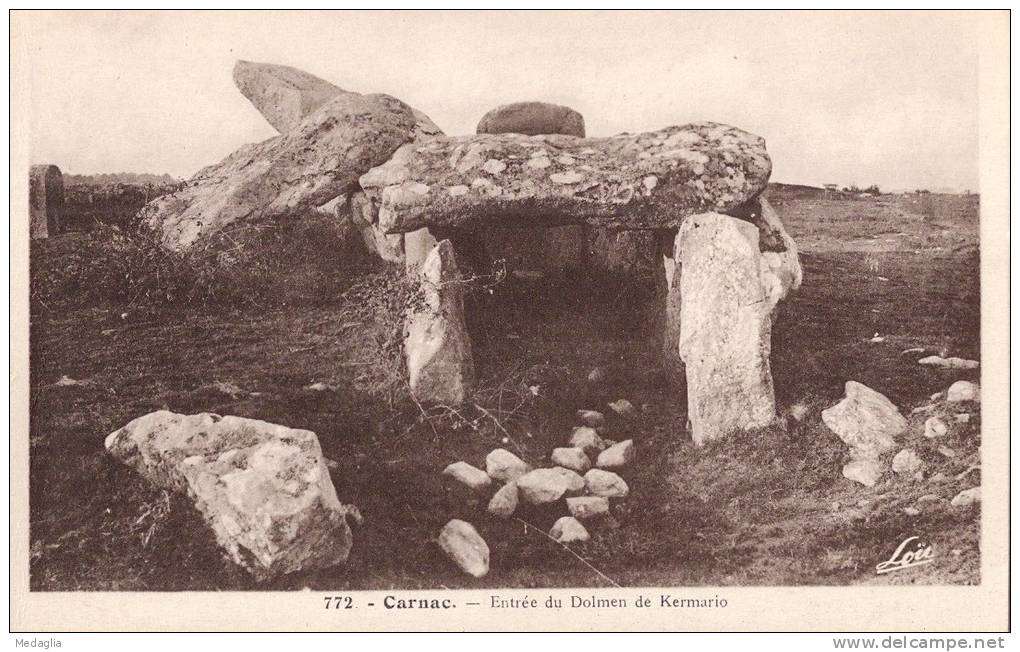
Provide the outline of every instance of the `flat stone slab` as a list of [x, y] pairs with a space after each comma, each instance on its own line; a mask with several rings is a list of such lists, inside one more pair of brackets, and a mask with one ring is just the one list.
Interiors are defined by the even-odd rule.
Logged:
[[679, 227], [689, 215], [710, 212], [735, 212], [765, 190], [772, 166], [762, 138], [728, 125], [702, 122], [639, 134], [623, 134], [606, 138], [580, 138], [562, 135], [485, 134], [463, 137], [441, 137], [400, 147], [388, 161], [367, 172], [359, 181], [368, 195], [378, 202], [380, 227], [391, 233], [414, 231], [423, 227], [449, 227], [469, 229], [485, 226], [545, 227], [561, 224], [582, 223], [614, 229], [655, 229]]

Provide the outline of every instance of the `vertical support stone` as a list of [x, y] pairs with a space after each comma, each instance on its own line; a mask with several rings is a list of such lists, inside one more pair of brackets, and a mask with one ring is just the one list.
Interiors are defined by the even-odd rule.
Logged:
[[770, 362], [772, 310], [787, 288], [774, 278], [759, 248], [759, 232], [753, 224], [733, 217], [712, 213], [690, 217], [678, 230], [674, 258], [676, 263], [670, 295], [679, 293], [680, 319], [679, 353], [685, 364], [689, 415], [693, 439], [697, 445], [729, 435], [736, 431], [768, 426], [776, 416]]
[[474, 381], [474, 372], [470, 338], [465, 325], [463, 299], [464, 290], [463, 279], [456, 262], [452, 243], [447, 239], [437, 244], [425, 258], [418, 273], [418, 286], [406, 316], [405, 351], [411, 392], [419, 401], [455, 405], [463, 402]]
[[661, 311], [658, 325], [660, 342], [663, 358], [663, 369], [670, 384], [676, 389], [684, 388], [685, 373], [684, 364], [679, 351], [681, 305], [679, 289], [674, 290], [674, 286], [679, 280], [674, 250], [676, 235], [676, 231], [668, 231], [658, 235], [658, 245], [655, 256], [661, 266], [657, 271], [657, 300]]
[[60, 215], [63, 209], [64, 198], [62, 174], [59, 168], [54, 165], [33, 165], [30, 169], [30, 239], [36, 239], [47, 238], [51, 233], [56, 234], [60, 227]]
[[432, 236], [428, 228], [422, 228], [422, 229], [404, 234], [404, 239], [403, 243], [405, 267], [409, 275], [412, 274], [421, 267], [427, 257], [437, 244], [436, 238]]

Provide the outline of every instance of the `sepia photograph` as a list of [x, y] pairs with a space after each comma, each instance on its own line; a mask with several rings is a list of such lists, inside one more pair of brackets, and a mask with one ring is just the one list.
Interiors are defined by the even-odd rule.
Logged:
[[[988, 616], [1005, 614], [1008, 429], [1004, 408], [983, 410], [982, 391], [1004, 402], [1009, 373], [984, 369], [1010, 345], [1001, 327], [988, 342], [988, 318], [1006, 324], [1008, 208], [988, 209], [986, 192], [1007, 193], [1008, 164], [990, 162], [982, 111], [1008, 109], [1008, 96], [982, 95], [989, 79], [1007, 76], [1009, 11], [54, 11], [12, 11], [12, 246], [25, 248], [25, 306], [12, 314], [12, 339], [24, 342], [25, 427], [12, 429], [13, 497], [23, 493], [23, 571], [32, 597], [207, 593], [306, 595], [325, 613], [416, 611], [498, 614], [531, 606], [568, 615], [647, 606], [668, 630], [686, 627], [676, 619], [751, 608], [742, 588], [1001, 590]], [[363, 629], [353, 615], [335, 627]]]

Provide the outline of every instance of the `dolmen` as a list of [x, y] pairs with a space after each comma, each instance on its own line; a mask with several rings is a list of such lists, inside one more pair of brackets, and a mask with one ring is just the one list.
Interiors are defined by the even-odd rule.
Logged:
[[30, 239], [43, 239], [59, 232], [61, 216], [64, 205], [64, 191], [62, 173], [56, 165], [43, 164], [30, 166], [29, 183], [30, 227]]
[[[641, 255], [654, 262], [662, 289], [664, 366], [685, 384], [692, 438], [699, 444], [733, 433], [768, 426], [776, 416], [769, 356], [775, 306], [802, 282], [796, 246], [763, 195], [773, 166], [762, 138], [732, 126], [707, 121], [673, 126], [649, 132], [585, 138], [583, 117], [568, 108], [536, 102], [501, 106], [483, 117], [474, 136], [446, 136], [425, 114], [388, 95], [351, 93], [302, 71], [282, 66], [239, 61], [233, 73], [238, 86], [281, 135], [243, 148], [197, 174], [184, 191], [151, 202], [141, 212], [168, 248], [183, 249], [218, 231], [254, 221], [292, 218], [326, 210], [357, 226], [366, 244], [382, 258], [403, 265], [419, 291], [406, 317], [405, 353], [411, 391], [420, 402], [454, 405], [467, 399], [474, 381], [471, 345], [463, 313], [464, 274], [459, 262], [499, 253], [499, 247], [481, 247], [497, 230], [516, 229], [528, 234], [524, 240], [570, 251], [586, 229], [648, 247]], [[542, 232], [559, 233], [543, 241]]]

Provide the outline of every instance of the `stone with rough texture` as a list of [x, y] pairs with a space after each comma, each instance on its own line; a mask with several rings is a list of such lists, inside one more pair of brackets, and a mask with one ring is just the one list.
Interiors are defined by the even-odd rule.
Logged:
[[583, 427], [575, 427], [572, 432], [569, 442], [570, 446], [576, 448], [583, 450], [586, 454], [595, 454], [607, 447], [605, 443], [594, 428], [585, 426]]
[[924, 436], [929, 439], [938, 438], [948, 435], [948, 426], [940, 417], [930, 417], [925, 421], [924, 428]]
[[464, 319], [463, 298], [463, 280], [456, 263], [451, 243], [445, 239], [433, 249], [420, 268], [418, 293], [408, 310], [406, 321], [405, 350], [411, 391], [419, 401], [442, 404], [458, 404], [463, 402], [473, 383], [474, 371], [471, 344]]
[[565, 516], [558, 519], [551, 528], [549, 534], [556, 541], [561, 543], [580, 542], [588, 541], [590, 536], [586, 528], [575, 518], [571, 516]]
[[633, 441], [629, 439], [615, 444], [600, 453], [596, 461], [597, 468], [613, 469], [622, 467], [627, 465], [634, 459], [635, 451]]
[[949, 387], [946, 393], [946, 403], [954, 403], [970, 401], [980, 401], [980, 386], [973, 382], [960, 380], [954, 383]]
[[30, 239], [41, 239], [57, 233], [60, 227], [61, 214], [64, 208], [64, 192], [62, 172], [56, 165], [32, 165], [30, 168], [29, 181]]
[[631, 402], [625, 399], [620, 399], [608, 404], [612, 411], [618, 415], [625, 417], [632, 416], [636, 411], [636, 409]]
[[684, 363], [689, 417], [694, 441], [697, 445], [726, 436], [735, 431], [766, 427], [776, 418], [770, 362], [772, 315], [778, 301], [800, 284], [800, 268], [795, 249], [771, 256], [762, 253], [761, 233], [749, 223], [729, 216], [712, 213], [693, 216], [678, 231], [674, 256], [675, 265], [671, 293], [679, 293], [680, 310], [678, 352]]
[[854, 381], [848, 381], [845, 385], [845, 398], [835, 405], [822, 411], [822, 420], [850, 449], [851, 458], [876, 458], [895, 447], [895, 438], [907, 428], [907, 422], [892, 402], [880, 393]]
[[183, 249], [231, 225], [304, 216], [317, 207], [358, 189], [358, 178], [368, 170], [390, 158], [399, 146], [412, 140], [419, 133], [416, 113], [401, 101], [384, 94], [366, 95], [343, 93], [329, 100], [284, 134], [256, 144], [245, 145], [220, 162], [200, 170], [183, 189], [150, 201], [139, 213], [140, 220], [155, 230], [164, 246], [173, 249]]
[[761, 138], [735, 128], [708, 121], [634, 135], [583, 139], [560, 135], [529, 136], [510, 134], [441, 137], [400, 147], [389, 160], [361, 176], [360, 184], [379, 204], [379, 221], [387, 233], [406, 232], [427, 226], [475, 229], [484, 226], [551, 226], [582, 223], [618, 229], [676, 228], [692, 215], [709, 211], [737, 211], [764, 191], [772, 165]]
[[618, 475], [613, 472], [600, 469], [592, 469], [584, 475], [584, 481], [587, 489], [592, 495], [608, 498], [626, 498], [629, 493], [629, 488], [625, 481]]
[[566, 494], [577, 494], [585, 488], [585, 480], [575, 472], [561, 467], [535, 469], [517, 479], [518, 490], [521, 498], [526, 502], [533, 505], [542, 505], [558, 501]]
[[511, 517], [516, 510], [519, 503], [519, 492], [515, 482], [509, 482], [501, 488], [494, 494], [487, 507], [487, 512], [492, 515], [498, 518], [507, 519]]
[[581, 448], [573, 447], [560, 447], [553, 450], [551, 456], [552, 463], [558, 466], [566, 468], [582, 474], [591, 468], [591, 463], [589, 458]]
[[468, 493], [482, 493], [488, 490], [491, 485], [492, 480], [486, 472], [464, 461], [458, 461], [447, 466], [443, 471], [443, 475], [449, 478], [465, 489]]
[[598, 428], [605, 426], [605, 417], [603, 413], [595, 410], [579, 409], [581, 410], [577, 410], [577, 417], [585, 427]]
[[571, 515], [581, 521], [592, 520], [609, 516], [610, 505], [607, 498], [600, 496], [582, 496], [580, 497], [571, 497], [566, 500], [568, 509]]
[[451, 519], [442, 529], [438, 538], [438, 542], [441, 548], [452, 561], [464, 572], [476, 578], [484, 577], [489, 570], [490, 551], [485, 541], [471, 524], [465, 521], [457, 519]]
[[105, 446], [108, 452], [159, 487], [187, 495], [211, 527], [218, 542], [230, 558], [260, 580], [295, 571], [331, 567], [346, 560], [353, 542], [347, 519], [356, 510], [339, 502], [315, 433], [247, 418], [202, 413], [188, 416], [161, 410], [136, 419], [106, 437]]
[[278, 132], [285, 133], [299, 124], [305, 118], [335, 96], [346, 93], [343, 89], [302, 70], [287, 66], [238, 60], [233, 68], [233, 81], [240, 91]]
[[951, 506], [956, 507], [969, 507], [981, 503], [981, 488], [978, 486], [959, 492], [950, 502]]
[[486, 459], [486, 472], [493, 479], [502, 482], [512, 482], [524, 474], [531, 470], [531, 467], [516, 455], [504, 449], [495, 449], [489, 453]]
[[581, 137], [585, 137], [585, 126], [583, 116], [569, 107], [543, 102], [519, 102], [496, 107], [485, 114], [477, 125], [477, 134], [519, 133], [531, 136], [545, 134], [560, 134]]
[[893, 457], [891, 466], [893, 471], [898, 474], [904, 474], [911, 475], [923, 469], [924, 463], [920, 457], [913, 449], [905, 448], [899, 452]]
[[919, 365], [932, 366], [947, 369], [960, 369], [967, 370], [979, 368], [980, 364], [978, 361], [954, 357], [944, 358], [940, 356], [928, 356], [918, 360]]
[[871, 458], [863, 458], [854, 460], [844, 465], [842, 471], [842, 475], [848, 479], [868, 487], [874, 486], [882, 476], [884, 471], [884, 467], [877, 459]]

